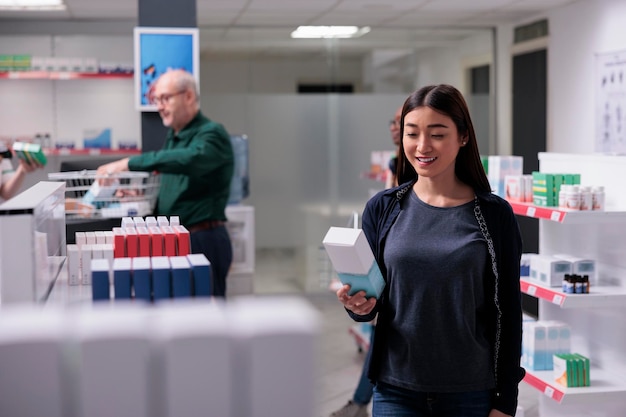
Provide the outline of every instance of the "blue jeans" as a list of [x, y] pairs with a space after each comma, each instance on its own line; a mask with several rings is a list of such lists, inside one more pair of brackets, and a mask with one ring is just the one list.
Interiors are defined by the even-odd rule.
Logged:
[[374, 387], [374, 392], [372, 413], [373, 417], [487, 417], [491, 409], [491, 390], [454, 393], [434, 393], [416, 392], [381, 383], [379, 383]]
[[225, 226], [220, 226], [213, 229], [207, 229], [190, 233], [191, 247], [191, 253], [203, 253], [211, 263], [211, 295], [225, 298], [226, 290], [226, 278], [231, 265], [233, 255], [230, 237]]
[[368, 349], [364, 360], [363, 367], [359, 381], [356, 389], [353, 396], [353, 402], [360, 405], [368, 405], [372, 398], [374, 386], [369, 379], [367, 375], [368, 367], [371, 355], [372, 348], [374, 337], [375, 330], [375, 326], [373, 324], [371, 327], [370, 342], [370, 348]]

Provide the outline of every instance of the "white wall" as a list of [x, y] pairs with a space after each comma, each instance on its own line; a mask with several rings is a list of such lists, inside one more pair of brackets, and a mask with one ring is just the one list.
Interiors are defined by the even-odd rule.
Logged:
[[243, 58], [216, 58], [202, 55], [201, 60], [201, 85], [203, 93], [228, 94], [246, 93], [295, 94], [299, 83], [323, 84], [348, 82], [354, 85], [356, 91], [360, 91], [362, 82], [361, 65], [361, 59], [340, 57], [336, 68], [329, 67], [327, 60], [323, 57], [302, 57], [298, 59], [270, 58], [259, 60], [254, 60]]
[[549, 14], [550, 38], [548, 53], [548, 118], [550, 122], [550, 130], [548, 136], [548, 151], [578, 153], [594, 153], [595, 129], [595, 54], [626, 50], [626, 3], [622, 0], [594, 0], [575, 3], [565, 8], [556, 10]]

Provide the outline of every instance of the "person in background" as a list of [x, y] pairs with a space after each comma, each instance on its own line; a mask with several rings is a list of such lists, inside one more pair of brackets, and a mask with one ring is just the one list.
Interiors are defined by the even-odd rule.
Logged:
[[398, 163], [398, 187], [379, 192], [367, 202], [363, 216], [363, 229], [386, 282], [381, 298], [366, 298], [363, 291], [349, 296], [350, 285], [345, 285], [337, 291], [337, 298], [356, 322], [367, 322], [377, 316], [377, 327], [371, 351], [368, 375], [375, 384], [372, 410], [374, 416], [502, 417], [516, 415], [518, 384], [525, 374], [520, 365], [522, 326], [521, 298], [519, 280], [522, 243], [516, 218], [509, 203], [492, 193], [480, 159], [475, 133], [466, 102], [460, 92], [452, 86], [443, 84], [423, 87], [409, 96], [403, 106], [401, 120], [402, 146]]
[[[29, 163], [19, 158], [17, 169], [14, 169], [11, 159], [6, 157], [0, 156], [0, 198], [7, 200], [16, 195], [22, 184], [26, 175], [27, 174], [43, 167], [41, 165], [35, 162]], [[13, 152], [7, 149], [5, 152]]]
[[392, 140], [396, 149], [396, 153], [390, 160], [388, 164], [388, 172], [387, 172], [385, 188], [387, 189], [398, 185], [397, 178], [397, 167], [398, 155], [399, 147], [401, 143], [400, 123], [402, 107], [399, 107], [396, 112], [393, 119], [389, 123], [389, 127], [391, 135]]
[[183, 70], [170, 70], [161, 75], [155, 82], [152, 99], [165, 126], [169, 128], [164, 147], [157, 151], [145, 152], [138, 156], [123, 159], [100, 166], [96, 174], [100, 179], [125, 171], [157, 171], [161, 176], [159, 191], [155, 213], [166, 216], [179, 216], [181, 222], [190, 232], [192, 253], [203, 253], [211, 263], [212, 273], [212, 292], [213, 296], [226, 297], [226, 277], [232, 261], [232, 246], [225, 224], [226, 219], [225, 210], [229, 198], [230, 186], [234, 170], [234, 157], [230, 137], [224, 127], [204, 116], [200, 109], [198, 90], [193, 75]]
[[[371, 350], [368, 349], [364, 361], [359, 381], [352, 398], [340, 409], [330, 414], [330, 417], [366, 417], [369, 415], [367, 408], [373, 396], [373, 385], [367, 375], [368, 364]], [[389, 123], [389, 128], [392, 141], [397, 149], [401, 142], [400, 129], [400, 123], [402, 107], [399, 107], [394, 115], [394, 117]], [[386, 189], [397, 185], [396, 171], [397, 163], [397, 153], [389, 162], [388, 171], [386, 177]], [[376, 323], [375, 319], [371, 321], [370, 338], [370, 347], [374, 338]]]

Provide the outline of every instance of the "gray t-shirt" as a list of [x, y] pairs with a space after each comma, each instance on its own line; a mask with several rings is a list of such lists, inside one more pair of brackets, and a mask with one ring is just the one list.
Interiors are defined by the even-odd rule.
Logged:
[[474, 201], [455, 207], [435, 207], [422, 202], [412, 191], [409, 199], [404, 199], [401, 213], [389, 232], [384, 252], [389, 294], [388, 312], [390, 319], [389, 332], [383, 345], [383, 358], [379, 378], [381, 382], [420, 392], [458, 392], [490, 389], [494, 387], [493, 356], [487, 337], [485, 282], [485, 276], [488, 272], [488, 254], [486, 244], [473, 212]]

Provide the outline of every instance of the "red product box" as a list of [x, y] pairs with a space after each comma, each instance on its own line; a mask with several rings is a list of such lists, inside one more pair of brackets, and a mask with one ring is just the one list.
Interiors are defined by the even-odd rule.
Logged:
[[178, 256], [185, 256], [191, 253], [190, 244], [190, 234], [188, 230], [182, 225], [172, 227], [177, 237], [178, 251]]
[[126, 234], [121, 227], [115, 227], [112, 229], [113, 235], [114, 258], [119, 258], [126, 257]]
[[158, 226], [149, 226], [148, 229], [151, 239], [151, 256], [164, 256], [164, 249], [163, 234], [161, 230]]
[[164, 256], [176, 256], [177, 252], [176, 244], [177, 238], [176, 234], [171, 226], [161, 226], [160, 228], [163, 234], [164, 246]]
[[151, 237], [149, 232], [146, 227], [136, 227], [138, 237], [139, 255], [141, 257], [149, 257], [151, 253], [151, 246], [150, 248], [151, 241]]
[[138, 235], [136, 229], [133, 227], [128, 227], [124, 230], [126, 234], [126, 241], [127, 257], [132, 258], [139, 256], [139, 252]]

